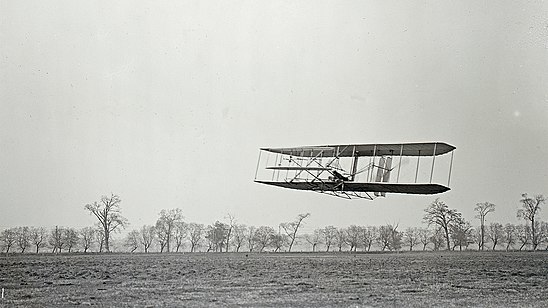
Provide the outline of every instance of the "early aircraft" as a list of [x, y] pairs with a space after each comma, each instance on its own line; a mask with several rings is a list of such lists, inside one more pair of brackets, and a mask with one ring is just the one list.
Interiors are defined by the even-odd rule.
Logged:
[[[454, 146], [441, 142], [429, 142], [425, 143], [367, 144], [332, 145], [279, 148], [261, 148], [254, 182], [298, 190], [307, 190], [350, 199], [359, 198], [373, 199], [389, 193], [412, 194], [436, 194], [448, 191], [452, 167]], [[447, 186], [433, 182], [434, 168], [436, 157], [450, 153], [450, 158]], [[409, 166], [409, 157], [417, 157], [414, 180], [408, 178], [407, 181], [400, 181], [400, 173]], [[429, 180], [419, 181], [419, 167], [421, 157], [431, 157], [431, 166], [429, 166]], [[393, 166], [393, 161], [397, 161], [397, 166]], [[264, 163], [264, 169], [259, 169]], [[425, 174], [424, 169], [421, 175]]]

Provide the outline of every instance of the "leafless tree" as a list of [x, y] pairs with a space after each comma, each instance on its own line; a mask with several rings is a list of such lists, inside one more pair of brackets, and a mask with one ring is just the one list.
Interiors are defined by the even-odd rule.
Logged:
[[206, 230], [206, 233], [205, 237], [208, 241], [208, 251], [223, 252], [225, 245], [227, 234], [229, 227], [227, 224], [217, 221], [213, 224], [208, 226]]
[[539, 243], [539, 239], [536, 221], [536, 218], [541, 209], [541, 207], [545, 202], [547, 198], [542, 195], [537, 195], [532, 198], [528, 197], [526, 193], [522, 194], [522, 199], [520, 199], [520, 203], [522, 204], [522, 208], [517, 211], [517, 217], [522, 218], [530, 223], [531, 231], [531, 239], [532, 249], [536, 250]]
[[343, 228], [337, 228], [336, 231], [335, 243], [338, 248], [339, 253], [340, 252], [342, 251], [342, 247], [344, 247], [347, 242], [346, 233], [345, 229]]
[[275, 230], [271, 227], [267, 226], [262, 226], [256, 229], [254, 236], [254, 243], [255, 243], [257, 247], [259, 252], [262, 252], [266, 247], [270, 246], [274, 235], [276, 235], [276, 234]]
[[531, 229], [529, 225], [519, 225], [517, 226], [516, 227], [516, 231], [517, 239], [518, 241], [521, 245], [519, 249], [521, 251], [524, 247], [530, 243], [531, 239]]
[[392, 251], [401, 249], [401, 241], [402, 237], [401, 232], [397, 231], [398, 225], [387, 224], [379, 227], [377, 237], [377, 241], [382, 251], [388, 249]]
[[[539, 244], [542, 243], [548, 243], [548, 222], [546, 222], [542, 221], [541, 223], [540, 221], [539, 236]], [[548, 250], [548, 244], [545, 249], [546, 250]]]
[[127, 235], [125, 241], [125, 246], [127, 246], [130, 250], [131, 253], [138, 249], [140, 242], [140, 237], [141, 235], [139, 231], [137, 230], [131, 230]]
[[183, 221], [184, 218], [182, 210], [179, 207], [174, 209], [167, 210], [160, 210], [159, 217], [156, 223], [156, 230], [161, 246], [165, 247], [166, 251], [169, 252], [171, 251], [170, 246], [172, 239], [173, 234], [175, 230], [175, 226], [179, 223]]
[[181, 222], [176, 223], [175, 227], [174, 236], [176, 247], [176, 252], [179, 252], [183, 245], [184, 241], [188, 234], [188, 226], [185, 222], [181, 221]]
[[16, 241], [17, 245], [19, 248], [21, 253], [24, 253], [26, 249], [30, 246], [30, 231], [29, 227], [24, 226], [26, 227], [19, 227], [15, 228], [16, 236]]
[[409, 246], [409, 250], [412, 251], [414, 246], [416, 246], [419, 242], [419, 232], [418, 228], [414, 227], [407, 227], [404, 233], [404, 242]]
[[418, 231], [418, 238], [420, 242], [423, 246], [422, 250], [425, 251], [427, 246], [431, 241], [431, 237], [432, 235], [430, 230], [425, 228], [419, 228]]
[[104, 247], [106, 252], [110, 252], [109, 244], [111, 233], [118, 231], [127, 226], [127, 219], [121, 215], [121, 211], [120, 206], [121, 200], [119, 196], [112, 194], [110, 197], [102, 196], [100, 201], [84, 205], [86, 209], [97, 218], [102, 229], [104, 238]]
[[49, 239], [49, 244], [51, 248], [52, 246], [52, 253], [57, 253], [55, 252], [61, 253], [64, 244], [63, 237], [64, 228], [56, 226], [55, 228], [51, 230], [51, 233]]
[[195, 252], [198, 247], [199, 246], [202, 239], [205, 228], [206, 227], [202, 224], [195, 223], [191, 223], [188, 225], [190, 244], [191, 242], [191, 252]]
[[502, 224], [495, 222], [494, 223], [490, 223], [488, 227], [488, 236], [493, 244], [492, 249], [493, 250], [495, 250], [497, 245], [499, 242], [504, 236], [504, 229]]
[[72, 248], [79, 242], [79, 236], [77, 231], [73, 228], [64, 228], [62, 234], [62, 236], [63, 246], [66, 247], [68, 253], [72, 252]]
[[270, 245], [273, 249], [274, 247], [274, 252], [278, 252], [282, 250], [282, 249], [286, 244], [286, 239], [287, 237], [282, 234], [272, 234], [271, 237], [270, 241]]
[[16, 232], [15, 228], [10, 228], [2, 231], [0, 235], [3, 246], [5, 250], [5, 253], [8, 254], [10, 250], [11, 247], [15, 244], [17, 239]]
[[477, 203], [475, 208], [473, 209], [478, 213], [475, 217], [479, 219], [480, 221], [480, 249], [482, 250], [484, 249], [485, 231], [485, 219], [487, 215], [488, 214], [495, 211], [495, 204], [493, 204], [489, 202], [484, 202], [482, 203]]
[[461, 217], [458, 217], [450, 227], [451, 233], [451, 237], [453, 241], [453, 251], [457, 245], [462, 252], [463, 246], [468, 248], [469, 243], [473, 242], [473, 235], [474, 229], [470, 223], [466, 221]]
[[288, 252], [289, 251], [290, 252], [296, 239], [298, 230], [302, 223], [304, 219], [308, 218], [310, 216], [310, 212], [305, 214], [299, 214], [295, 220], [291, 222], [285, 223], [281, 223], [280, 225], [281, 227], [289, 238]]
[[235, 224], [234, 229], [234, 236], [233, 234], [235, 250], [238, 253], [239, 251], [246, 240], [246, 236], [247, 228], [245, 225], [241, 224]]
[[506, 245], [506, 251], [508, 251], [516, 242], [516, 229], [515, 225], [508, 223], [504, 226], [504, 236], [503, 240]]
[[441, 228], [445, 237], [447, 250], [450, 250], [450, 233], [451, 225], [458, 221], [462, 215], [454, 209], [449, 209], [447, 205], [443, 202], [436, 198], [425, 210], [425, 214], [423, 219], [429, 226], [433, 224]]
[[253, 252], [255, 247], [255, 235], [257, 231], [257, 228], [253, 226], [250, 226], [247, 230], [247, 234], [246, 236], [248, 244], [249, 252]]
[[163, 253], [166, 248], [168, 241], [167, 237], [167, 233], [163, 230], [159, 229], [156, 224], [156, 227], [154, 228], [155, 234], [155, 238], [157, 241], [159, 245], [160, 249], [160, 253]]
[[143, 252], [148, 253], [151, 246], [155, 238], [156, 231], [154, 226], [146, 225], [145, 225], [141, 227], [140, 232], [140, 236], [139, 241], [140, 243], [143, 247]]
[[443, 249], [444, 245], [445, 237], [443, 228], [439, 227], [435, 229], [431, 236], [430, 240], [434, 246], [433, 249], [435, 251], [439, 251], [437, 250]]
[[88, 226], [89, 227], [85, 227], [80, 230], [80, 238], [82, 246], [82, 247], [85, 250], [82, 252], [87, 253], [92, 245], [95, 239], [95, 235], [96, 229]]
[[94, 235], [95, 235], [95, 239], [98, 244], [98, 250], [99, 252], [103, 252], [104, 249], [105, 239], [104, 229], [99, 225], [95, 230]]
[[366, 227], [361, 227], [361, 238], [360, 236], [361, 244], [362, 246], [364, 251], [370, 251], [372, 245], [376, 237], [377, 232], [377, 228], [375, 227], [368, 226]]
[[47, 233], [47, 229], [43, 227], [32, 227], [30, 230], [30, 239], [31, 243], [35, 248], [35, 252], [38, 253], [40, 249], [46, 246]]
[[481, 226], [479, 226], [474, 228], [472, 236], [473, 236], [473, 240], [478, 246], [478, 251], [482, 250], [481, 249], [482, 241], [482, 233]]
[[315, 252], [316, 250], [317, 245], [321, 242], [322, 236], [322, 229], [315, 229], [312, 234], [305, 234], [304, 237], [307, 242], [312, 245], [312, 252]]
[[322, 229], [322, 231], [323, 241], [326, 247], [326, 251], [329, 252], [329, 250], [332, 244], [336, 241], [337, 235], [337, 228], [333, 226], [327, 226]]
[[227, 214], [229, 222], [226, 224], [225, 225], [227, 226], [226, 235], [226, 241], [225, 239], [226, 244], [225, 251], [227, 252], [229, 251], [230, 243], [231, 238], [232, 240], [233, 232], [234, 228], [236, 224], [236, 221], [234, 217], [230, 214]]
[[345, 229], [344, 229], [346, 233], [346, 236], [345, 236], [347, 244], [350, 246], [350, 251], [356, 251], [359, 244], [360, 244], [361, 240], [362, 232], [361, 227], [354, 225], [352, 225]]

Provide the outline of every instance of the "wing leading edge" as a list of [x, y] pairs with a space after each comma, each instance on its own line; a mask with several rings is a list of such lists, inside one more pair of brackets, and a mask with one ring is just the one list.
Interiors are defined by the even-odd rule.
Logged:
[[292, 189], [303, 190], [309, 190], [323, 192], [335, 192], [339, 191], [344, 192], [365, 192], [392, 193], [415, 194], [421, 194], [425, 195], [442, 193], [450, 190], [450, 188], [439, 184], [393, 183], [364, 183], [342, 182], [283, 182], [261, 181], [255, 181], [258, 183]]

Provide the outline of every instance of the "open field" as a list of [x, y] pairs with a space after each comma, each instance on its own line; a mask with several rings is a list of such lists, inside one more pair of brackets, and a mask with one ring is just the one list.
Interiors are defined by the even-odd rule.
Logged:
[[76, 306], [81, 305], [104, 306], [300, 306], [312, 307], [325, 306], [523, 306], [548, 307], [548, 252], [427, 252], [422, 253], [372, 254], [324, 253], [259, 254], [233, 253], [65, 255], [12, 255], [0, 257], [0, 286], [5, 289], [5, 296], [0, 306]]

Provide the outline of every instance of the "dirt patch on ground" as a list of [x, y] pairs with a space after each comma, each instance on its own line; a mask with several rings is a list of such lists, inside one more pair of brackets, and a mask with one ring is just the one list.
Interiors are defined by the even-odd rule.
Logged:
[[544, 252], [439, 252], [423, 253], [363, 254], [333, 253], [329, 254], [248, 254], [244, 253], [150, 254], [56, 255], [12, 255], [0, 257], [0, 286], [6, 290], [1, 306], [75, 306], [82, 305], [123, 307], [128, 306], [293, 306], [306, 307], [357, 306], [494, 306], [523, 306], [548, 307], [548, 253]]

